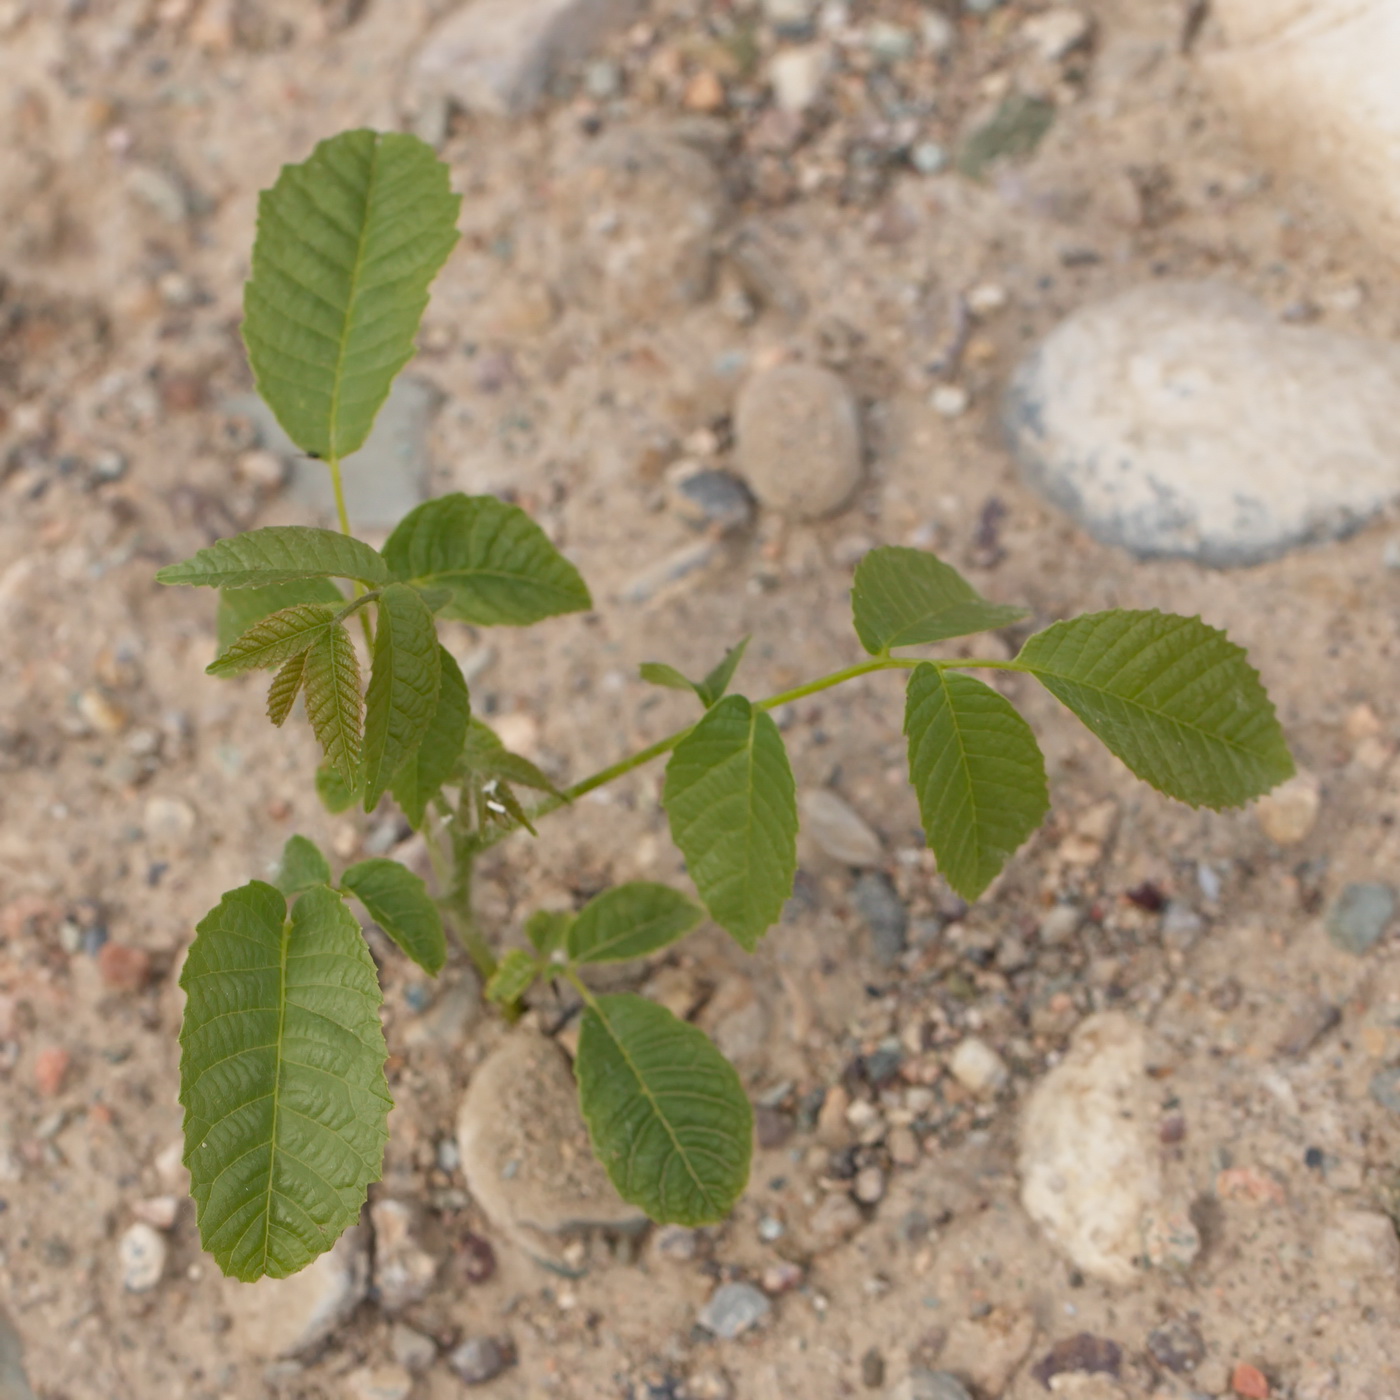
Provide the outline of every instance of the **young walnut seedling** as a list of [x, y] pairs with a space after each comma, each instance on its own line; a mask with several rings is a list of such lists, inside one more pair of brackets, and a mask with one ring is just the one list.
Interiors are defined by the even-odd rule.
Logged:
[[[200, 924], [184, 968], [181, 1085], [186, 1151], [202, 1242], [226, 1273], [247, 1280], [299, 1271], [353, 1223], [382, 1164], [390, 1105], [377, 973], [347, 899], [355, 899], [407, 956], [432, 975], [444, 966], [449, 925], [508, 1016], [538, 978], [566, 980], [584, 1005], [575, 1066], [581, 1106], [595, 1149], [620, 1194], [657, 1220], [694, 1226], [723, 1219], [747, 1185], [753, 1118], [737, 1074], [700, 1030], [639, 995], [594, 993], [590, 967], [656, 955], [710, 917], [750, 952], [781, 913], [796, 873], [796, 786], [773, 708], [875, 671], [908, 671], [904, 733], [924, 830], [944, 880], [968, 901], [980, 895], [1049, 811], [1044, 763], [1033, 733], [1010, 702], [967, 671], [994, 668], [1033, 675], [1142, 780], [1191, 806], [1239, 806], [1290, 776], [1294, 766], [1268, 697], [1241, 649], [1198, 619], [1119, 609], [1058, 622], [1028, 639], [1014, 660], [942, 660], [895, 654], [1020, 622], [1026, 610], [990, 602], [934, 555], [906, 548], [872, 549], [854, 573], [853, 624], [869, 659], [760, 701], [728, 693], [746, 644], [739, 643], [698, 683], [659, 662], [641, 668], [646, 681], [694, 693], [701, 712], [693, 725], [562, 790], [472, 714], [467, 682], [437, 633], [440, 621], [519, 627], [593, 606], [584, 580], [522, 509], [494, 497], [444, 496], [411, 510], [378, 551], [351, 535], [340, 462], [362, 446], [396, 376], [410, 358], [431, 282], [456, 242], [458, 205], [444, 165], [416, 137], [359, 130], [326, 141], [262, 195], [243, 332], [258, 389], [296, 445], [325, 463], [335, 490], [341, 531], [292, 526], [252, 529], [159, 571], [160, 581], [219, 589], [218, 652], [211, 674], [272, 671], [267, 714], [280, 727], [300, 697], [325, 757], [315, 787], [332, 812], [392, 799], [429, 844], [438, 891], [396, 861], [370, 858], [336, 874], [313, 842], [288, 840], [277, 877], [229, 891]], [[574, 914], [539, 910], [525, 924], [530, 947], [498, 957], [471, 913], [472, 863], [484, 850], [598, 787], [667, 756], [662, 802], [700, 903], [665, 885], [638, 881], [605, 891]]]

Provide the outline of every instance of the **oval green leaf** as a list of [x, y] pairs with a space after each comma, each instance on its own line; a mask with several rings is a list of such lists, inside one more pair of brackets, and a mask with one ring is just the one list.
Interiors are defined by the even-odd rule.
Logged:
[[456, 492], [430, 501], [412, 510], [393, 531], [383, 549], [394, 578], [422, 587], [450, 589], [452, 597], [440, 615], [479, 625], [528, 625], [549, 617], [586, 610], [593, 606], [590, 595], [575, 567], [558, 552], [538, 525], [520, 508], [491, 496], [470, 497]]
[[581, 1107], [596, 1152], [622, 1198], [642, 1208], [654, 1221], [695, 1227], [719, 1222], [727, 1216], [747, 1184], [752, 1152], [753, 1114], [737, 1074], [702, 1031], [640, 996], [621, 994], [598, 997], [583, 1013], [576, 1066]]
[[185, 1148], [201, 1241], [226, 1274], [245, 1281], [290, 1275], [306, 1266], [358, 1220], [369, 1183], [380, 1176], [391, 1099], [383, 1070], [387, 1053], [379, 1018], [380, 988], [358, 925], [335, 892], [321, 885], [300, 896], [288, 921], [285, 898], [274, 887], [256, 881], [227, 894], [199, 925], [179, 982], [188, 997], [180, 1039]]
[[658, 883], [634, 882], [612, 888], [591, 900], [576, 916], [568, 932], [566, 948], [571, 959], [578, 963], [618, 962], [648, 956], [674, 943], [697, 926], [703, 918], [702, 910], [674, 889]]
[[400, 863], [386, 858], [372, 858], [348, 867], [342, 878], [342, 887], [360, 901], [373, 919], [406, 955], [434, 977], [442, 968], [446, 955], [446, 943], [441, 915], [423, 880]]
[[794, 781], [781, 735], [770, 716], [737, 694], [718, 702], [677, 747], [667, 765], [663, 797], [673, 838], [686, 859], [689, 872], [710, 915], [750, 952], [779, 916], [791, 892], [796, 868], [797, 813]]
[[914, 670], [908, 687], [905, 722], [911, 779], [917, 794], [925, 833], [944, 879], [964, 900], [976, 900], [1019, 847], [1038, 827], [1050, 808], [1043, 759], [1032, 731], [1008, 700], [978, 680], [925, 663]]
[[926, 644], [1004, 627], [1029, 616], [1026, 608], [990, 603], [953, 568], [926, 551], [892, 546], [869, 550], [855, 570], [852, 600], [855, 627], [863, 647], [873, 655], [895, 648]]
[[366, 695], [364, 743], [364, 809], [371, 812], [393, 778], [423, 740], [436, 710], [441, 674], [440, 651], [433, 616], [416, 590], [401, 584], [389, 584], [379, 595], [371, 677]]
[[306, 657], [302, 651], [288, 659], [275, 676], [269, 688], [267, 703], [267, 714], [274, 726], [281, 728], [290, 714], [305, 677]]
[[245, 290], [243, 334], [258, 389], [291, 439], [307, 453], [326, 459], [343, 458], [362, 446], [398, 372], [411, 357], [430, 284], [456, 243], [460, 199], [450, 191], [448, 168], [416, 136], [356, 130], [320, 142], [307, 162], [284, 167], [273, 187], [261, 194], [251, 276]]
[[1151, 611], [1117, 611], [1084, 616], [1055, 624], [1027, 640], [1017, 661], [1081, 719], [1136, 775], [1160, 791], [1191, 805], [1220, 809], [1239, 806], [1275, 787], [1294, 774], [1293, 760], [1268, 695], [1242, 649], [1199, 619]]
[[323, 853], [310, 839], [298, 834], [290, 837], [284, 846], [278, 869], [273, 882], [282, 893], [289, 897], [299, 894], [317, 885], [330, 885], [332, 877], [331, 869]]
[[374, 585], [388, 581], [388, 570], [384, 559], [373, 548], [351, 537], [331, 530], [301, 526], [267, 526], [215, 542], [185, 561], [162, 568], [156, 576], [158, 582], [169, 585], [211, 586], [229, 589], [259, 588], [311, 579], [343, 577]]
[[435, 708], [425, 733], [417, 748], [395, 775], [391, 787], [392, 794], [415, 830], [422, 828], [428, 806], [450, 776], [463, 748], [470, 716], [470, 696], [459, 665], [450, 652], [439, 645], [440, 684]]

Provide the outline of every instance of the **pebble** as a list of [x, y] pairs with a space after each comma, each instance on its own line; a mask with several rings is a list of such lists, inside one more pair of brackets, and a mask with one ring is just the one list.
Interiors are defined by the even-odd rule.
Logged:
[[723, 1340], [733, 1340], [757, 1326], [771, 1311], [771, 1304], [767, 1296], [759, 1289], [747, 1283], [727, 1283], [717, 1288], [700, 1311], [697, 1320], [700, 1326]]
[[707, 68], [699, 72], [687, 83], [683, 96], [683, 106], [692, 111], [707, 113], [718, 111], [724, 106], [726, 99], [724, 86], [717, 74]]
[[34, 1075], [36, 1086], [41, 1094], [47, 1097], [54, 1097], [61, 1093], [66, 1083], [72, 1063], [70, 1053], [62, 1047], [51, 1047], [40, 1052], [35, 1058]]
[[947, 169], [950, 163], [950, 155], [945, 147], [934, 141], [925, 141], [915, 144], [910, 153], [910, 162], [917, 172], [926, 176], [936, 175]]
[[118, 1257], [123, 1287], [129, 1292], [142, 1293], [150, 1291], [158, 1285], [164, 1273], [167, 1256], [167, 1245], [164, 1236], [152, 1226], [143, 1222], [136, 1222], [124, 1232], [118, 1243]]
[[98, 969], [103, 982], [108, 987], [119, 992], [138, 993], [144, 990], [151, 980], [152, 964], [150, 955], [145, 949], [108, 941], [99, 948], [97, 955]]
[[955, 24], [947, 15], [937, 10], [926, 13], [921, 19], [921, 37], [924, 47], [932, 54], [940, 56], [949, 53], [956, 43], [957, 31]]
[[778, 1296], [800, 1287], [804, 1280], [805, 1273], [801, 1265], [784, 1259], [765, 1267], [760, 1280], [763, 1291], [771, 1296]]
[[348, 1400], [408, 1400], [414, 1386], [413, 1376], [401, 1365], [366, 1366], [357, 1368], [346, 1375], [344, 1383]]
[[439, 1261], [418, 1240], [419, 1219], [413, 1206], [401, 1200], [383, 1198], [375, 1201], [369, 1209], [374, 1233], [374, 1283], [381, 1307], [390, 1314], [399, 1312], [426, 1297], [437, 1276]]
[[493, 1337], [466, 1339], [448, 1354], [448, 1364], [465, 1385], [474, 1386], [486, 1384], [500, 1375], [513, 1364], [515, 1359], [513, 1348]]
[[819, 0], [763, 0], [762, 9], [765, 21], [784, 37], [801, 37], [809, 31], [817, 11]]
[[437, 1345], [432, 1338], [402, 1322], [395, 1322], [390, 1331], [390, 1351], [395, 1362], [415, 1375], [424, 1373], [433, 1365], [437, 1356]]
[[1320, 786], [1315, 776], [1300, 772], [1270, 793], [1260, 798], [1255, 805], [1256, 818], [1265, 835], [1278, 845], [1293, 845], [1305, 840], [1315, 827], [1320, 807]]
[[918, 1368], [886, 1392], [885, 1400], [972, 1400], [970, 1393], [956, 1376], [947, 1371], [934, 1371]]
[[1319, 327], [1281, 326], [1267, 308], [1238, 290], [1216, 283], [1155, 282], [1078, 311], [1060, 324], [1018, 368], [1007, 397], [1005, 417], [1013, 447], [1027, 480], [1095, 537], [1141, 558], [1186, 557], [1216, 567], [1250, 566], [1278, 556], [1301, 544], [1338, 538], [1359, 527], [1400, 494], [1400, 422], [1392, 411], [1400, 391], [1400, 346], [1351, 338]]
[[584, 72], [584, 87], [589, 96], [599, 101], [608, 101], [618, 96], [622, 85], [622, 74], [618, 65], [610, 59], [597, 59], [586, 65]]
[[953, 384], [944, 384], [936, 387], [931, 394], [929, 401], [931, 407], [941, 416], [947, 418], [958, 418], [967, 412], [971, 401], [969, 392], [962, 386]]
[[1195, 1261], [1201, 1251], [1201, 1237], [1187, 1210], [1158, 1207], [1150, 1207], [1143, 1213], [1142, 1224], [1143, 1256], [1151, 1267], [1184, 1273]]
[[1259, 1369], [1248, 1363], [1240, 1362], [1233, 1369], [1230, 1380], [1231, 1392], [1244, 1400], [1269, 1400], [1271, 1390], [1268, 1380]]
[[1153, 1330], [1147, 1337], [1147, 1350], [1156, 1362], [1174, 1374], [1187, 1374], [1193, 1372], [1206, 1355], [1205, 1343], [1198, 1329], [1185, 1319], [1175, 1317]]
[[607, 35], [627, 9], [614, 0], [478, 0], [468, 8], [451, 12], [430, 30], [412, 62], [418, 90], [451, 99], [468, 112], [510, 117], [526, 115], [540, 105], [556, 72], [579, 61]]
[[887, 21], [874, 21], [866, 31], [866, 45], [873, 58], [884, 63], [897, 63], [912, 56], [916, 47], [916, 36], [910, 29]]
[[172, 1195], [163, 1195], [139, 1200], [132, 1208], [132, 1212], [136, 1219], [158, 1230], [167, 1231], [173, 1229], [178, 1218], [182, 1198]]
[[810, 1218], [809, 1229], [816, 1251], [821, 1252], [835, 1248], [860, 1230], [865, 1225], [865, 1219], [856, 1203], [842, 1191], [828, 1194]]
[[884, 1197], [886, 1186], [885, 1172], [878, 1166], [872, 1165], [863, 1168], [858, 1172], [852, 1187], [852, 1193], [856, 1200], [867, 1205], [875, 1205]]
[[127, 726], [129, 718], [125, 710], [107, 697], [99, 690], [89, 689], [80, 693], [77, 702], [77, 708], [82, 718], [91, 728], [104, 735], [113, 736], [121, 733]]
[[1121, 1013], [1110, 1012], [1094, 1016], [1081, 1025], [1065, 1058], [1036, 1087], [1026, 1105], [1020, 1126], [1021, 1202], [1028, 1215], [1042, 1227], [1053, 1244], [1084, 1273], [1120, 1286], [1137, 1279], [1143, 1214], [1160, 1196], [1159, 1152], [1148, 1127], [1155, 1120], [1148, 1103], [1147, 1044], [1144, 1029]]
[[272, 451], [260, 448], [242, 453], [235, 464], [235, 471], [240, 480], [265, 491], [276, 491], [282, 487], [287, 477], [287, 465], [285, 459]]
[[1377, 881], [1347, 884], [1326, 911], [1325, 926], [1332, 943], [1341, 950], [1359, 956], [1364, 955], [1380, 941], [1396, 913], [1396, 896], [1391, 886]]
[[877, 961], [886, 966], [895, 963], [907, 947], [908, 913], [889, 876], [882, 871], [868, 871], [856, 880], [852, 893], [852, 902], [870, 930], [874, 955]]
[[316, 1257], [305, 1269], [284, 1279], [263, 1279], [254, 1287], [233, 1279], [223, 1281], [223, 1305], [230, 1318], [240, 1345], [247, 1352], [270, 1360], [300, 1357], [315, 1350], [349, 1319], [368, 1292], [370, 1269], [369, 1232], [358, 1224], [345, 1231], [329, 1251]]
[[0, 1400], [36, 1400], [28, 1381], [23, 1364], [23, 1348], [21, 1338], [5, 1310], [0, 1306]]
[[821, 1145], [831, 1148], [842, 1147], [848, 1140], [848, 1114], [852, 1107], [849, 1092], [840, 1084], [830, 1087], [826, 1092], [816, 1119], [815, 1129], [817, 1140]]
[[992, 1097], [999, 1093], [1009, 1081], [1009, 1070], [998, 1052], [978, 1037], [970, 1036], [961, 1041], [949, 1059], [949, 1070], [964, 1087], [980, 1097]]
[[769, 64], [768, 74], [776, 105], [781, 111], [798, 114], [806, 112], [817, 104], [823, 96], [831, 66], [830, 51], [826, 45], [813, 44], [781, 51], [773, 56]]
[[136, 165], [127, 172], [127, 188], [130, 195], [139, 203], [170, 225], [183, 224], [190, 212], [188, 195], [180, 182], [169, 174], [153, 166]]
[[1058, 903], [1051, 908], [1040, 922], [1038, 933], [1040, 943], [1047, 947], [1059, 947], [1071, 942], [1083, 925], [1085, 918], [1084, 912], [1077, 906], [1069, 903]]
[[753, 520], [754, 500], [744, 482], [729, 472], [718, 469], [702, 469], [680, 477], [674, 484], [673, 500], [678, 513], [694, 525], [714, 527], [724, 532], [743, 529]]
[[566, 1058], [554, 1043], [526, 1028], [517, 1028], [475, 1071], [458, 1111], [457, 1138], [463, 1177], [478, 1207], [505, 1237], [538, 1260], [556, 1268], [569, 1268], [563, 1254], [565, 1234], [588, 1228], [642, 1229], [646, 1216], [618, 1196], [592, 1150], [578, 1106], [577, 1088]]
[[908, 1126], [897, 1126], [888, 1134], [887, 1145], [891, 1159], [896, 1166], [911, 1167], [917, 1164], [921, 1155], [919, 1140], [915, 1133]]
[[857, 867], [873, 867], [883, 863], [884, 853], [880, 838], [843, 798], [829, 788], [804, 789], [800, 797], [801, 829], [829, 857], [844, 864]]
[[197, 822], [197, 816], [192, 806], [182, 799], [154, 795], [146, 801], [143, 811], [143, 826], [146, 837], [153, 847], [169, 851], [185, 847], [194, 832]]
[[1120, 1374], [1123, 1357], [1121, 1346], [1113, 1340], [1099, 1337], [1087, 1332], [1082, 1332], [1056, 1342], [1049, 1351], [1032, 1369], [1031, 1376], [1048, 1389], [1052, 1389], [1052, 1382], [1055, 1377], [1065, 1374], [1105, 1374], [1116, 1378]]
[[739, 395], [734, 418], [736, 467], [762, 504], [796, 520], [815, 520], [833, 514], [846, 505], [862, 480], [862, 448], [859, 418], [855, 401], [843, 381], [829, 370], [812, 365], [790, 364], [777, 366], [752, 376]]

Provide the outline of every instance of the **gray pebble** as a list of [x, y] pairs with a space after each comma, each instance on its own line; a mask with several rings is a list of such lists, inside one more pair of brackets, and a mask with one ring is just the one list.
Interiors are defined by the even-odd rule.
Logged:
[[1363, 955], [1378, 943], [1395, 914], [1395, 892], [1389, 885], [1379, 882], [1349, 883], [1330, 905], [1325, 918], [1325, 924], [1330, 940], [1340, 949], [1358, 956]]
[[852, 901], [871, 931], [873, 948], [878, 961], [886, 964], [894, 962], [907, 948], [908, 914], [888, 875], [879, 871], [872, 871], [859, 876], [853, 890]]
[[21, 1340], [6, 1313], [0, 1309], [0, 1399], [5, 1400], [36, 1400], [27, 1380], [23, 1365], [23, 1352]]
[[734, 475], [719, 469], [705, 469], [681, 478], [675, 485], [675, 503], [677, 512], [694, 525], [717, 527], [723, 531], [742, 529], [750, 523], [754, 508], [753, 497], [744, 483]]
[[1393, 1067], [1376, 1072], [1370, 1080], [1369, 1093], [1373, 1100], [1388, 1111], [1400, 1115], [1400, 1067]]
[[924, 175], [938, 174], [947, 168], [950, 158], [946, 148], [935, 142], [929, 141], [916, 144], [910, 153], [910, 160], [915, 170]]
[[730, 1283], [718, 1287], [700, 1312], [697, 1320], [701, 1326], [721, 1339], [732, 1340], [753, 1328], [769, 1314], [771, 1307], [769, 1300], [758, 1288], [746, 1283]]
[[911, 1372], [909, 1376], [886, 1392], [886, 1400], [971, 1400], [970, 1393], [957, 1377], [947, 1371], [934, 1371], [918, 1368]]
[[482, 1385], [494, 1379], [513, 1363], [514, 1357], [510, 1349], [495, 1339], [489, 1338], [471, 1338], [463, 1342], [449, 1354], [448, 1361], [452, 1369], [467, 1386]]

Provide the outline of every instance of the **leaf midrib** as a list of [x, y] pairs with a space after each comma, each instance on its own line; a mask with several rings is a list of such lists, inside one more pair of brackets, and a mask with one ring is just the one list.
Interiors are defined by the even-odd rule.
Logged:
[[985, 854], [981, 828], [976, 786], [972, 776], [961, 726], [951, 687], [941, 670], [934, 668], [947, 708], [970, 804], [972, 816], [971, 823], [975, 845], [974, 878], [980, 880]]
[[262, 1251], [262, 1274], [267, 1275], [270, 1255], [271, 1198], [274, 1193], [273, 1181], [275, 1177], [280, 1107], [280, 1091], [283, 1073], [284, 1032], [287, 1003], [287, 966], [292, 926], [290, 918], [284, 918], [280, 938], [279, 955], [278, 1022], [275, 1043], [276, 1069], [272, 1094], [272, 1115], [266, 1197], [263, 1208], [264, 1224], [264, 1237]]
[[705, 1203], [707, 1210], [717, 1215], [721, 1213], [708, 1189], [698, 1175], [687, 1153], [659, 1104], [658, 1100], [621, 1039], [612, 1028], [605, 1014], [601, 1002], [595, 1000], [590, 1009], [614, 1045], [638, 1084], [641, 1093], [662, 1125], [675, 1153], [682, 1163], [695, 1188]]
[[370, 159], [370, 168], [363, 214], [358, 235], [355, 259], [351, 273], [343, 326], [337, 353], [329, 414], [328, 434], [332, 461], [339, 461], [340, 403], [346, 357], [351, 337], [351, 331], [362, 272], [377, 178], [382, 141], [376, 133], [373, 142]]

